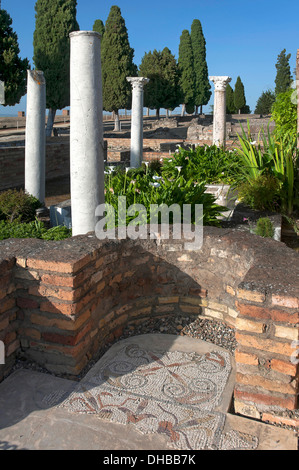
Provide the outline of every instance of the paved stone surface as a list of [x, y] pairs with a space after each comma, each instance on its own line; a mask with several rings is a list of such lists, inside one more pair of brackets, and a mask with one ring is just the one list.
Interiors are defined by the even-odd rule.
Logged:
[[177, 336], [148, 334], [125, 339], [114, 345], [87, 374], [80, 383], [24, 369], [16, 371], [0, 384], [0, 449], [26, 449], [41, 450], [45, 449], [94, 450], [189, 450], [212, 449], [219, 450], [242, 449], [297, 450], [297, 440], [294, 432], [229, 414], [235, 374], [234, 360], [227, 351], [214, 345], [192, 338]]

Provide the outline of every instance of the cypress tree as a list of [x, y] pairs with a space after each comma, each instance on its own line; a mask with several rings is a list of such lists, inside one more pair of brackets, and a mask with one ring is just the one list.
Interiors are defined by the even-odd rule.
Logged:
[[194, 62], [195, 84], [195, 97], [196, 115], [198, 112], [199, 105], [201, 109], [200, 112], [202, 115], [202, 106], [207, 105], [210, 99], [212, 93], [208, 75], [208, 68], [206, 58], [206, 41], [203, 32], [201, 22], [196, 18], [191, 25], [191, 39]]
[[242, 108], [244, 108], [246, 104], [245, 92], [243, 83], [242, 82], [240, 77], [238, 75], [237, 80], [235, 85], [234, 94], [234, 103], [235, 107], [239, 114], [240, 114]]
[[19, 100], [26, 94], [27, 74], [27, 69], [30, 69], [28, 59], [21, 59], [19, 56], [20, 53], [17, 34], [13, 30], [11, 26], [12, 24], [12, 20], [9, 14], [5, 10], [1, 9], [0, 12], [0, 80], [5, 82], [5, 102], [4, 106], [13, 106], [21, 101]]
[[270, 114], [271, 112], [272, 105], [274, 104], [275, 100], [275, 93], [270, 90], [267, 90], [263, 92], [262, 93], [258, 100], [256, 105], [255, 112], [257, 114]]
[[99, 19], [96, 19], [93, 26], [93, 31], [97, 32], [103, 37], [105, 31], [105, 27], [103, 21]]
[[191, 38], [188, 30], [183, 30], [182, 34], [180, 38], [178, 63], [180, 74], [180, 85], [182, 96], [182, 102], [183, 106], [182, 111], [182, 115], [184, 114], [185, 110], [191, 114], [194, 112], [195, 100], [195, 85], [194, 62], [193, 53], [192, 49]]
[[150, 79], [149, 83], [148, 83], [144, 89], [144, 106], [156, 110], [156, 117], [159, 118], [160, 109], [163, 105], [163, 80], [161, 66], [161, 52], [155, 50], [144, 54], [139, 67], [139, 75]]
[[230, 84], [228, 82], [226, 89], [226, 110], [227, 114], [233, 114], [237, 111], [236, 110], [234, 102], [234, 92]]
[[292, 81], [292, 77], [290, 68], [289, 61], [291, 54], [286, 55], [286, 50], [285, 48], [278, 56], [276, 65], [275, 66], [277, 71], [275, 81], [275, 93], [276, 97], [279, 93], [283, 93], [289, 89], [291, 85]]
[[170, 109], [171, 110], [180, 104], [179, 83], [179, 77], [177, 64], [174, 56], [168, 48], [164, 48], [162, 52], [155, 50], [144, 55], [139, 68], [139, 76], [149, 77], [150, 81], [146, 86], [144, 90], [144, 105], [151, 109], [155, 109], [157, 118], [159, 118], [160, 112], [160, 108]]
[[106, 111], [114, 112], [115, 118], [115, 130], [119, 130], [119, 118], [118, 113], [119, 109], [131, 109], [132, 92], [130, 82], [129, 84], [125, 77], [136, 76], [138, 71], [136, 66], [133, 62], [134, 53], [134, 49], [130, 47], [127, 29], [119, 7], [117, 6], [112, 6], [105, 25], [105, 31], [102, 42], [102, 69], [103, 91], [103, 106]]
[[163, 107], [168, 110], [172, 110], [176, 108], [180, 104], [181, 98], [179, 83], [180, 76], [179, 75], [178, 65], [176, 61], [175, 57], [166, 46], [161, 53], [161, 67], [163, 76], [164, 84], [164, 90]]
[[46, 99], [49, 110], [46, 134], [50, 137], [52, 130], [57, 109], [58, 110], [70, 105], [70, 43], [69, 34], [73, 31], [79, 31], [79, 26], [76, 19], [76, 12], [77, 0], [37, 0], [35, 7], [36, 15], [36, 22], [33, 41], [34, 51], [33, 61], [36, 68], [44, 72], [46, 83]]

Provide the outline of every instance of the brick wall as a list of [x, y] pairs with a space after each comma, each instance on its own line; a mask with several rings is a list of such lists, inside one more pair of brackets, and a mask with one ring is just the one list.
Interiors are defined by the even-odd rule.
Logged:
[[5, 365], [0, 366], [0, 381], [2, 380], [5, 373], [10, 370], [14, 363], [17, 350], [19, 349], [20, 344], [19, 339], [17, 336], [17, 313], [16, 298], [15, 294], [16, 288], [13, 272], [15, 261], [13, 257], [7, 257], [3, 256], [0, 262], [0, 340], [5, 344], [5, 355], [6, 353]]
[[235, 354], [236, 376], [234, 402], [235, 412], [259, 419], [279, 418], [284, 412], [298, 408], [298, 364], [291, 360], [295, 353], [294, 342], [299, 339], [299, 300], [298, 283], [299, 271], [298, 254], [276, 241], [264, 239], [253, 235], [205, 227], [203, 248], [198, 251], [185, 251], [182, 240], [141, 240], [101, 241], [92, 235], [75, 237], [61, 242], [47, 242], [39, 240], [10, 240], [1, 242], [0, 275], [1, 290], [0, 325], [0, 340], [4, 340], [7, 357], [6, 369], [0, 366], [0, 377], [10, 368], [17, 351], [56, 373], [65, 372], [71, 376], [78, 375], [99, 350], [120, 336], [124, 327], [141, 323], [145, 320], [186, 313], [193, 319], [199, 316], [223, 322], [235, 329], [238, 346]]
[[[0, 148], [0, 190], [22, 187], [24, 186], [25, 156], [25, 147], [15, 147], [4, 147]], [[46, 151], [46, 179], [55, 179], [53, 178], [69, 175], [70, 171], [70, 147], [68, 138], [51, 138], [47, 140]]]

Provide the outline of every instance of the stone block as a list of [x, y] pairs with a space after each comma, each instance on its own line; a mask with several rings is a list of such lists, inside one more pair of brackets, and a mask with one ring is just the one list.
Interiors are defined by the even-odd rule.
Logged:
[[65, 201], [55, 205], [50, 206], [50, 223], [51, 227], [60, 226], [65, 226], [70, 229], [71, 229], [72, 225], [71, 210], [71, 200], [67, 200]]

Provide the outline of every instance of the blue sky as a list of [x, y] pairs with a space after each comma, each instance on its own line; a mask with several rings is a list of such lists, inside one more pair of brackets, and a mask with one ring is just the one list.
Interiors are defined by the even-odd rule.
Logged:
[[[177, 58], [181, 33], [185, 29], [190, 30], [193, 19], [200, 19], [206, 40], [208, 71], [210, 75], [228, 75], [232, 77], [231, 85], [234, 87], [238, 74], [244, 84], [247, 103], [253, 112], [257, 101], [263, 90], [274, 89], [276, 72], [275, 64], [279, 53], [284, 49], [291, 54], [290, 64], [292, 73], [295, 67], [296, 55], [299, 45], [299, 0], [290, 0], [284, 4], [278, 0], [144, 0], [77, 0], [77, 19], [81, 30], [92, 30], [95, 19], [101, 19], [105, 23], [112, 5], [119, 5], [128, 30], [130, 44], [135, 50], [135, 63], [139, 66], [144, 53], [154, 49], [161, 50], [167, 46]], [[1, 7], [8, 11], [13, 21], [12, 27], [18, 36], [21, 58], [28, 57], [32, 66], [33, 46], [33, 35], [35, 27], [35, 0], [1, 0]], [[19, 105], [13, 107], [0, 107], [0, 114], [16, 114], [17, 110], [26, 110], [26, 97], [23, 97]], [[204, 111], [208, 113], [213, 102], [213, 96]]]

